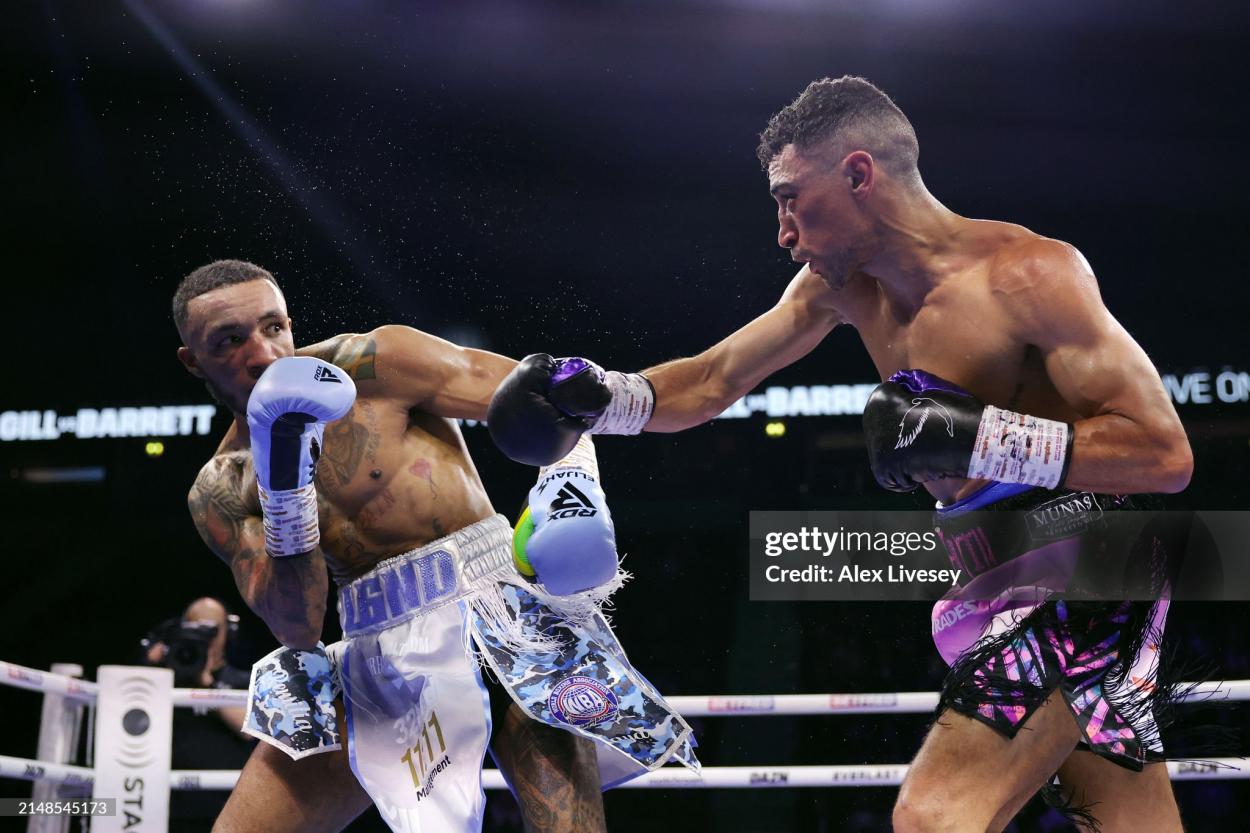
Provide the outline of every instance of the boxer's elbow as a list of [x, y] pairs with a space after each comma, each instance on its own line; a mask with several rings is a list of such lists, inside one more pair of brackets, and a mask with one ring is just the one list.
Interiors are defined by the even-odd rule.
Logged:
[[1165, 493], [1178, 493], [1187, 488], [1192, 478], [1194, 463], [1192, 450], [1187, 439], [1182, 432], [1180, 438], [1172, 438], [1163, 446], [1160, 468], [1160, 483], [1156, 490]]
[[299, 606], [285, 606], [269, 604], [249, 605], [263, 619], [274, 637], [285, 647], [293, 649], [306, 650], [316, 647], [320, 639], [325, 613], [325, 604], [309, 603]]
[[1137, 445], [1138, 453], [1142, 455], [1149, 482], [1142, 484], [1138, 490], [1144, 492], [1179, 493], [1189, 485], [1193, 472], [1194, 463], [1193, 454], [1185, 430], [1178, 420], [1169, 420], [1165, 422], [1143, 425], [1144, 433], [1138, 436]]
[[707, 381], [699, 392], [698, 413], [699, 423], [710, 421], [718, 417], [733, 404], [737, 397], [736, 392], [732, 385], [722, 379], [711, 379]]
[[315, 648], [320, 640], [320, 628], [307, 623], [302, 624], [286, 623], [270, 624], [271, 631], [275, 637], [284, 647], [299, 650], [309, 650]]

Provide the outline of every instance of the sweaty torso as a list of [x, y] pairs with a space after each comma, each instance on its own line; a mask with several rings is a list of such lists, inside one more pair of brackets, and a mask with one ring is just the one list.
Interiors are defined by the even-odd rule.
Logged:
[[[322, 549], [332, 577], [340, 584], [361, 576], [379, 562], [418, 547], [492, 515], [493, 510], [455, 421], [425, 413], [393, 399], [371, 396], [361, 384], [355, 404], [346, 416], [326, 427], [315, 480], [318, 497]], [[244, 508], [253, 515], [262, 514], [250, 450], [231, 426], [216, 456], [225, 466], [235, 470]], [[318, 357], [333, 361], [333, 357], [317, 352]]]
[[[836, 305], [844, 320], [857, 329], [882, 381], [900, 369], [923, 369], [963, 387], [987, 404], [1051, 419], [1073, 421], [1080, 416], [1063, 400], [1048, 377], [1040, 350], [1014, 336], [1001, 301], [990, 287], [994, 272], [1006, 248], [1039, 238], [1020, 226], [986, 221], [970, 221], [959, 251], [944, 259], [939, 280], [917, 305], [891, 299], [879, 282], [865, 274], [856, 274], [837, 295]], [[937, 500], [947, 504], [976, 490], [984, 481], [950, 478], [924, 484]]]

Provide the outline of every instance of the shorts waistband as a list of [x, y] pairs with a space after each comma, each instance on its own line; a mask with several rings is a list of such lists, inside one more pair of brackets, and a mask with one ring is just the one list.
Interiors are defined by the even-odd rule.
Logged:
[[502, 515], [494, 515], [416, 549], [380, 562], [369, 572], [339, 589], [338, 610], [344, 636], [349, 637], [377, 631], [460, 600], [480, 589], [484, 582], [512, 573], [511, 526]]
[[1038, 487], [1021, 484], [992, 481], [956, 502], [949, 504], [938, 503], [936, 510], [939, 517], [950, 517], [967, 512], [976, 511], [1008, 498], [1033, 490]]

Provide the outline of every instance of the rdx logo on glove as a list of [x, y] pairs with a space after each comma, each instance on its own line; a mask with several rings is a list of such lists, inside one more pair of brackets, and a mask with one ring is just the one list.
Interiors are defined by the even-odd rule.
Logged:
[[611, 518], [602, 489], [594, 477], [577, 468], [559, 468], [543, 477], [530, 491], [528, 508], [519, 521], [513, 544], [515, 562], [523, 575], [534, 576], [553, 595], [566, 595], [598, 587], [616, 576], [618, 561]]
[[576, 517], [592, 517], [596, 515], [597, 511], [587, 496], [570, 483], [564, 483], [549, 507], [548, 520]]

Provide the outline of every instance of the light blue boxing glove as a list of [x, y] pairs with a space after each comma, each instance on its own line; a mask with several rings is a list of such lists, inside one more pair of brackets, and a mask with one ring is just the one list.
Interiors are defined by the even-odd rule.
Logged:
[[565, 459], [541, 472], [538, 482], [529, 492], [528, 504], [516, 526], [513, 538], [514, 561], [521, 574], [533, 577], [552, 595], [567, 595], [593, 589], [611, 580], [617, 574], [618, 564], [614, 528], [603, 491], [599, 484], [593, 447], [588, 437], [583, 437]]
[[344, 416], [353, 405], [356, 393], [355, 385], [345, 371], [314, 357], [286, 357], [273, 362], [258, 380], [249, 398], [247, 412], [252, 454], [263, 513], [267, 552], [272, 556], [291, 556], [310, 552], [320, 543], [316, 495], [313, 483], [325, 425]]

